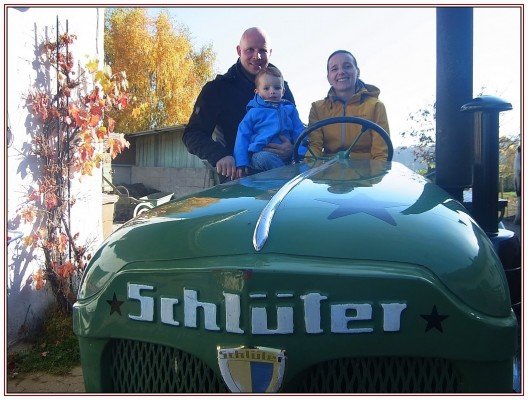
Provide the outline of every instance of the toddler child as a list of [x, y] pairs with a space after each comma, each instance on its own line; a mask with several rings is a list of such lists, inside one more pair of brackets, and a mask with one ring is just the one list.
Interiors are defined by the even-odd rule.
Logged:
[[304, 125], [300, 120], [297, 109], [294, 104], [282, 98], [284, 91], [284, 81], [281, 73], [276, 67], [268, 66], [257, 73], [255, 80], [256, 89], [254, 98], [247, 104], [247, 113], [239, 125], [234, 148], [234, 154], [237, 170], [237, 176], [241, 177], [248, 173], [249, 169], [259, 172], [282, 166], [286, 164], [278, 155], [263, 149], [270, 143], [282, 143], [280, 135], [286, 136], [293, 144], [304, 129]]

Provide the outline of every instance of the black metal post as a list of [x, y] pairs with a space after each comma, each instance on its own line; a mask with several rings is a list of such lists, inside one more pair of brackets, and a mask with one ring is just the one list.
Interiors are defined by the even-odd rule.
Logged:
[[470, 187], [472, 182], [471, 158], [472, 144], [472, 137], [471, 118], [459, 112], [461, 106], [473, 98], [472, 88], [473, 82], [473, 8], [461, 7], [439, 7], [436, 12], [437, 28], [437, 52], [436, 87], [436, 183], [457, 200], [462, 202], [463, 189]]

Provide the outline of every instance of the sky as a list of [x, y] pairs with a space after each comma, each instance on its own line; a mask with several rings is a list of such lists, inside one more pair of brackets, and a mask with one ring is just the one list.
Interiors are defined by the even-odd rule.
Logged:
[[[355, 55], [364, 81], [378, 87], [381, 91], [380, 98], [386, 106], [394, 147], [405, 144], [398, 134], [408, 127], [408, 116], [425, 105], [434, 103], [436, 75], [436, 12], [434, 7], [389, 7], [373, 6], [329, 8], [325, 6], [281, 7], [232, 7], [216, 8], [210, 7], [172, 7], [167, 9], [175, 22], [187, 26], [196, 49], [211, 44], [216, 54], [215, 73], [223, 73], [237, 60], [236, 47], [244, 30], [252, 26], [258, 26], [266, 30], [271, 39], [272, 54], [269, 60], [281, 70], [293, 93], [302, 122], [307, 123], [311, 103], [326, 96], [329, 86], [326, 76], [326, 59], [335, 49], [347, 49]], [[481, 93], [498, 96], [511, 103], [514, 109], [501, 115], [501, 134], [511, 135], [519, 133], [521, 128], [521, 7], [484, 7], [474, 7], [474, 97]], [[154, 15], [162, 9], [154, 8], [149, 11]]]

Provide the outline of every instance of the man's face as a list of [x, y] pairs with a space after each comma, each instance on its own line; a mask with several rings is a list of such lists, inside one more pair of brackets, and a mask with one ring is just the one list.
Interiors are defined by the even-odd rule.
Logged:
[[354, 92], [355, 90], [356, 81], [359, 75], [359, 71], [355, 65], [354, 59], [349, 54], [343, 53], [338, 53], [329, 59], [328, 64], [328, 68], [327, 79], [331, 86], [338, 92], [350, 91]]
[[281, 99], [284, 93], [284, 84], [282, 78], [273, 76], [273, 75], [266, 74], [259, 77], [258, 82], [257, 88], [255, 90], [264, 100], [274, 102], [280, 102]]
[[240, 58], [241, 63], [244, 68], [249, 74], [254, 75], [262, 68], [267, 66], [269, 57], [271, 54], [271, 49], [269, 49], [264, 36], [256, 30], [247, 34], [242, 38], [239, 46], [237, 46], [237, 52]]

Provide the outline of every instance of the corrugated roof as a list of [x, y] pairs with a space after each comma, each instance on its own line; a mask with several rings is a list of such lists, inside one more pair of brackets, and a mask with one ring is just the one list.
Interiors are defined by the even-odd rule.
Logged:
[[180, 124], [178, 125], [177, 125], [166, 127], [149, 130], [143, 131], [127, 134], [124, 136], [127, 138], [132, 138], [142, 136], [148, 136], [169, 133], [179, 133], [184, 131], [186, 125]]

